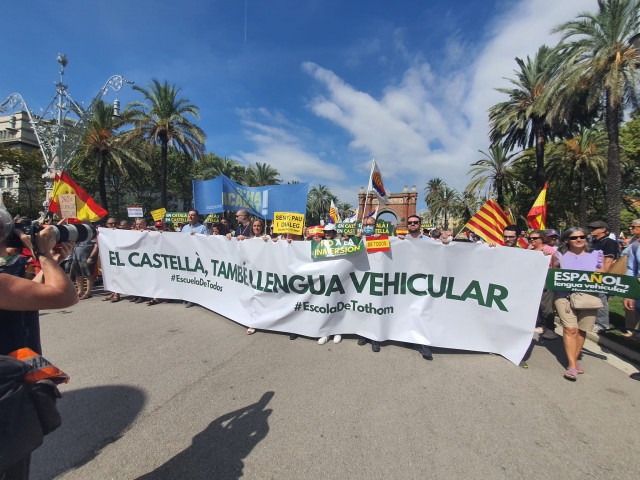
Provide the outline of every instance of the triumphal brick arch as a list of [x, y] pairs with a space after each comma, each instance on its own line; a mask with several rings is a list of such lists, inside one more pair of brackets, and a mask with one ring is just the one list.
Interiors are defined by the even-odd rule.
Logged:
[[372, 212], [374, 209], [379, 208], [377, 215], [384, 213], [392, 213], [396, 218], [396, 227], [403, 229], [407, 227], [407, 218], [412, 215], [416, 214], [417, 195], [418, 195], [415, 184], [410, 191], [406, 185], [401, 193], [391, 193], [389, 201], [386, 205], [380, 205], [376, 196], [372, 191], [367, 197], [364, 187], [361, 187], [358, 197], [359, 204], [358, 215], [358, 219], [362, 218], [363, 210], [365, 216]]

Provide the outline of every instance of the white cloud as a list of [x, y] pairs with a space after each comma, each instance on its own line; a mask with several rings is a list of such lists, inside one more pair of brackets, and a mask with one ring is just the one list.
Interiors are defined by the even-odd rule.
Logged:
[[349, 147], [379, 159], [388, 182], [394, 191], [407, 183], [424, 182], [433, 177], [441, 177], [452, 186], [462, 190], [468, 182], [467, 172], [471, 163], [480, 157], [476, 150], [488, 148], [487, 108], [502, 100], [501, 94], [493, 89], [504, 84], [503, 77], [511, 77], [515, 66], [515, 56], [534, 55], [541, 43], [555, 44], [557, 40], [550, 35], [550, 31], [555, 25], [575, 17], [578, 12], [595, 8], [595, 0], [525, 0], [511, 8], [495, 20], [489, 32], [487, 44], [477, 49], [479, 53], [474, 62], [464, 63], [463, 48], [456, 37], [447, 42], [446, 54], [461, 60], [457, 63], [447, 62], [452, 67], [444, 73], [434, 74], [429, 63], [421, 60], [421, 54], [413, 54], [405, 47], [401, 30], [397, 30], [394, 40], [395, 49], [410, 63], [399, 84], [388, 86], [381, 97], [377, 98], [346, 83], [335, 73], [315, 63], [305, 62], [302, 69], [326, 89], [326, 95], [314, 98], [310, 103], [311, 110], [317, 115], [343, 128], [351, 138]]
[[[524, 0], [516, 4], [508, 2], [502, 14], [494, 19], [485, 32], [485, 44], [465, 45], [456, 33], [446, 41], [443, 61], [436, 72], [422, 52], [414, 52], [406, 46], [402, 29], [395, 29], [392, 42], [397, 58], [384, 58], [384, 62], [404, 62], [405, 68], [400, 80], [383, 88], [378, 97], [344, 81], [339, 74], [313, 62], [303, 62], [302, 68], [324, 92], [308, 101], [308, 107], [316, 116], [337, 126], [347, 135], [350, 154], [341, 159], [334, 151], [328, 155], [313, 150], [318, 141], [311, 132], [291, 123], [285, 117], [262, 110], [240, 110], [247, 136], [256, 146], [256, 151], [240, 153], [239, 158], [247, 163], [268, 162], [280, 171], [284, 179], [299, 179], [325, 184], [344, 201], [355, 204], [360, 185], [366, 183], [370, 158], [375, 157], [381, 167], [387, 188], [396, 192], [415, 183], [420, 193], [429, 178], [441, 177], [451, 186], [462, 190], [469, 181], [467, 174], [471, 163], [482, 157], [477, 151], [489, 148], [487, 109], [505, 97], [494, 89], [507, 84], [503, 77], [512, 77], [516, 58], [534, 54], [541, 44], [555, 45], [557, 39], [549, 34], [553, 27], [576, 16], [577, 12], [596, 9], [596, 0]], [[347, 59], [345, 69], [356, 67], [361, 61], [383, 61], [382, 55], [375, 57], [381, 46], [377, 42], [367, 48], [361, 43], [352, 50], [366, 53], [363, 59]], [[331, 138], [337, 144], [325, 149], [340, 151], [340, 137]], [[351, 178], [361, 178], [356, 186]]]
[[306, 181], [320, 180], [341, 182], [346, 178], [343, 169], [322, 159], [320, 154], [309, 152], [303, 139], [309, 140], [311, 136], [309, 132], [303, 128], [293, 125], [280, 113], [271, 113], [266, 109], [262, 108], [257, 110], [241, 109], [237, 111], [243, 124], [246, 128], [245, 135], [257, 148], [251, 152], [240, 152], [232, 158], [248, 166], [257, 162], [267, 163], [279, 171], [281, 179], [286, 182], [291, 180]]

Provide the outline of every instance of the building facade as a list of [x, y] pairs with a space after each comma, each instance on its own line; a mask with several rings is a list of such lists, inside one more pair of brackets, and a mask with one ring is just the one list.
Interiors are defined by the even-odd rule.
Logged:
[[[26, 112], [22, 111], [10, 115], [0, 116], [0, 145], [21, 150], [22, 151], [28, 153], [39, 148], [37, 139]], [[9, 167], [4, 166], [0, 166], [0, 189], [4, 192], [10, 193], [17, 198], [20, 185], [19, 175]]]

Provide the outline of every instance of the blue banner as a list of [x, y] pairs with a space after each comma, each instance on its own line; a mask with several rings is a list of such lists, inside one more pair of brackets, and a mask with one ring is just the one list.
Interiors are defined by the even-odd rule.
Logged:
[[273, 219], [274, 212], [284, 212], [306, 214], [306, 209], [308, 189], [308, 183], [303, 183], [280, 185], [273, 185], [258, 187], [248, 187], [237, 184], [223, 174], [214, 179], [203, 181], [193, 181], [193, 189], [194, 207], [201, 213], [219, 213], [225, 211], [237, 211], [245, 208], [253, 215], [266, 219]]

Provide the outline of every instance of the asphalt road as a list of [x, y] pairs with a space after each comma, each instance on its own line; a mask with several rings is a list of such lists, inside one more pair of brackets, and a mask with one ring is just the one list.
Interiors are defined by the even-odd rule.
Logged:
[[586, 372], [575, 384], [564, 379], [562, 340], [533, 342], [527, 369], [519, 368], [500, 356], [434, 348], [434, 361], [424, 361], [417, 351], [395, 343], [385, 343], [378, 354], [349, 336], [339, 344], [318, 345], [315, 339], [290, 340], [286, 334], [260, 332], [248, 337], [244, 327], [199, 307], [187, 309], [181, 304], [150, 306], [123, 301], [114, 305], [95, 297], [67, 310], [42, 312], [43, 355], [71, 376], [59, 405], [64, 423], [32, 457], [32, 479], [236, 479], [361, 479], [492, 478], [635, 479], [640, 477], [640, 383], [627, 377], [637, 367], [613, 358], [588, 340], [581, 361]]

